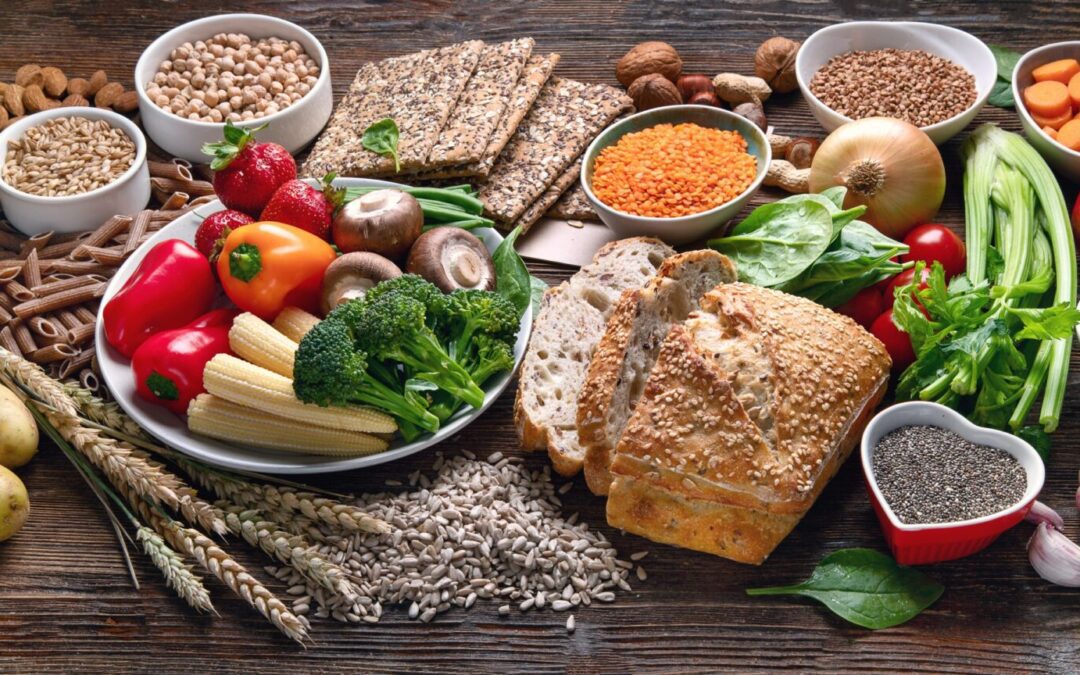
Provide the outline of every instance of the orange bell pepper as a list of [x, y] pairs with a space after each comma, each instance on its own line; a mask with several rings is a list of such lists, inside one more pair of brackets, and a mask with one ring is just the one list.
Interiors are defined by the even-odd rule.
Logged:
[[217, 264], [218, 274], [225, 292], [232, 302], [242, 310], [249, 311], [266, 320], [272, 320], [285, 306], [296, 306], [313, 313], [319, 310], [322, 280], [326, 269], [336, 258], [336, 252], [326, 241], [302, 229], [278, 222], [262, 221], [242, 226], [232, 231], [226, 239]]

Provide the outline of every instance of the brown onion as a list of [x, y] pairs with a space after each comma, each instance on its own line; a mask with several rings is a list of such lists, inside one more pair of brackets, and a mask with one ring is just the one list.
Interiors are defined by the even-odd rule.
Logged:
[[944, 197], [946, 177], [944, 165], [938, 148], [924, 132], [905, 121], [883, 117], [873, 117], [850, 122], [833, 131], [823, 142], [813, 158], [809, 183], [810, 191], [816, 193], [833, 186], [841, 185], [848, 188], [844, 206], [867, 205], [867, 211], [861, 218], [888, 236], [898, 240], [915, 225], [930, 221], [938, 211]]

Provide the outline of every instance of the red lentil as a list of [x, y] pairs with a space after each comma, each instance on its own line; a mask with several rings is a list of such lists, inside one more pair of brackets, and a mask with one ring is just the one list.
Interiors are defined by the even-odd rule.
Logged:
[[738, 132], [713, 129], [690, 123], [674, 125], [663, 124], [623, 136], [617, 143], [602, 150], [595, 161], [591, 187], [596, 197], [611, 208], [634, 215], [652, 217], [678, 217], [707, 211], [731, 200], [743, 192], [754, 180], [757, 167], [755, 158], [747, 152], [747, 142]]

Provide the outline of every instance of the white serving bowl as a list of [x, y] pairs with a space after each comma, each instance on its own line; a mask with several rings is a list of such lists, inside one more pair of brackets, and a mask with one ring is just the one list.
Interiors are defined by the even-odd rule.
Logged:
[[135, 144], [136, 156], [132, 166], [112, 183], [82, 194], [52, 197], [43, 197], [18, 191], [0, 179], [0, 204], [8, 221], [19, 230], [29, 236], [51, 231], [59, 233], [77, 232], [95, 229], [114, 215], [132, 215], [145, 207], [151, 194], [146, 156], [147, 144], [142, 131], [128, 118], [109, 110], [91, 107], [62, 107], [29, 115], [11, 124], [0, 133], [0, 158], [6, 157], [9, 141], [21, 139], [28, 129], [53, 118], [77, 116], [93, 120], [105, 120], [111, 125], [124, 131]]
[[316, 137], [331, 116], [333, 99], [328, 58], [323, 46], [310, 32], [288, 21], [260, 14], [237, 13], [207, 17], [183, 24], [163, 34], [144, 50], [136, 65], [134, 79], [143, 124], [150, 139], [169, 154], [195, 162], [206, 162], [207, 158], [201, 151], [203, 144], [222, 140], [224, 124], [198, 121], [180, 117], [157, 106], [146, 94], [145, 88], [172, 50], [184, 43], [207, 39], [218, 33], [243, 33], [255, 38], [277, 37], [298, 42], [319, 66], [320, 75], [309, 93], [285, 109], [262, 118], [233, 123], [239, 126], [250, 127], [268, 124], [259, 134], [259, 140], [280, 144], [295, 155]]
[[796, 59], [796, 74], [799, 87], [813, 115], [828, 132], [853, 120], [830, 109], [811, 92], [810, 83], [815, 73], [833, 57], [849, 51], [864, 51], [881, 49], [920, 50], [945, 58], [966, 69], [974, 76], [977, 93], [975, 104], [949, 119], [921, 128], [938, 146], [965, 129], [985, 103], [997, 79], [996, 62], [992, 52], [982, 41], [961, 30], [937, 24], [917, 22], [856, 21], [833, 25], [814, 32], [801, 46]]
[[1080, 183], [1080, 152], [1066, 148], [1045, 134], [1031, 116], [1023, 102], [1022, 94], [1024, 89], [1034, 83], [1032, 72], [1035, 68], [1052, 61], [1068, 58], [1080, 58], [1080, 41], [1068, 41], [1045, 45], [1028, 52], [1019, 60], [1013, 71], [1012, 84], [1013, 95], [1024, 132], [1030, 142], [1049, 164], [1074, 182]]

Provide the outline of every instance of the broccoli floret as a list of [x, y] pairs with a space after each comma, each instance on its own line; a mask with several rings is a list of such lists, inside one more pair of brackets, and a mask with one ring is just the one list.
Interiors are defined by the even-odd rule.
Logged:
[[455, 291], [447, 296], [447, 319], [443, 324], [443, 328], [451, 355], [460, 363], [464, 362], [470, 350], [470, 343], [476, 335], [488, 335], [510, 343], [516, 335], [520, 324], [518, 311], [514, 304], [504, 296], [488, 291], [471, 289]]
[[335, 313], [312, 328], [300, 343], [296, 353], [294, 368], [294, 390], [299, 400], [324, 406], [333, 405], [340, 406], [355, 403], [376, 407], [394, 416], [400, 423], [434, 432], [440, 427], [439, 419], [427, 409], [422, 400], [398, 390], [372, 374], [378, 369], [369, 367], [367, 355], [356, 348], [355, 336], [344, 317], [351, 312]]
[[474, 337], [463, 365], [476, 383], [482, 385], [490, 378], [496, 374], [514, 369], [515, 362], [512, 345], [503, 339], [487, 334], [481, 334]]
[[354, 332], [359, 349], [378, 359], [404, 364], [411, 376], [427, 381], [474, 407], [482, 406], [484, 393], [463, 367], [451, 358], [435, 333], [426, 322], [428, 310], [422, 302], [405, 292], [387, 292], [372, 298], [365, 298], [363, 311], [359, 313]]

